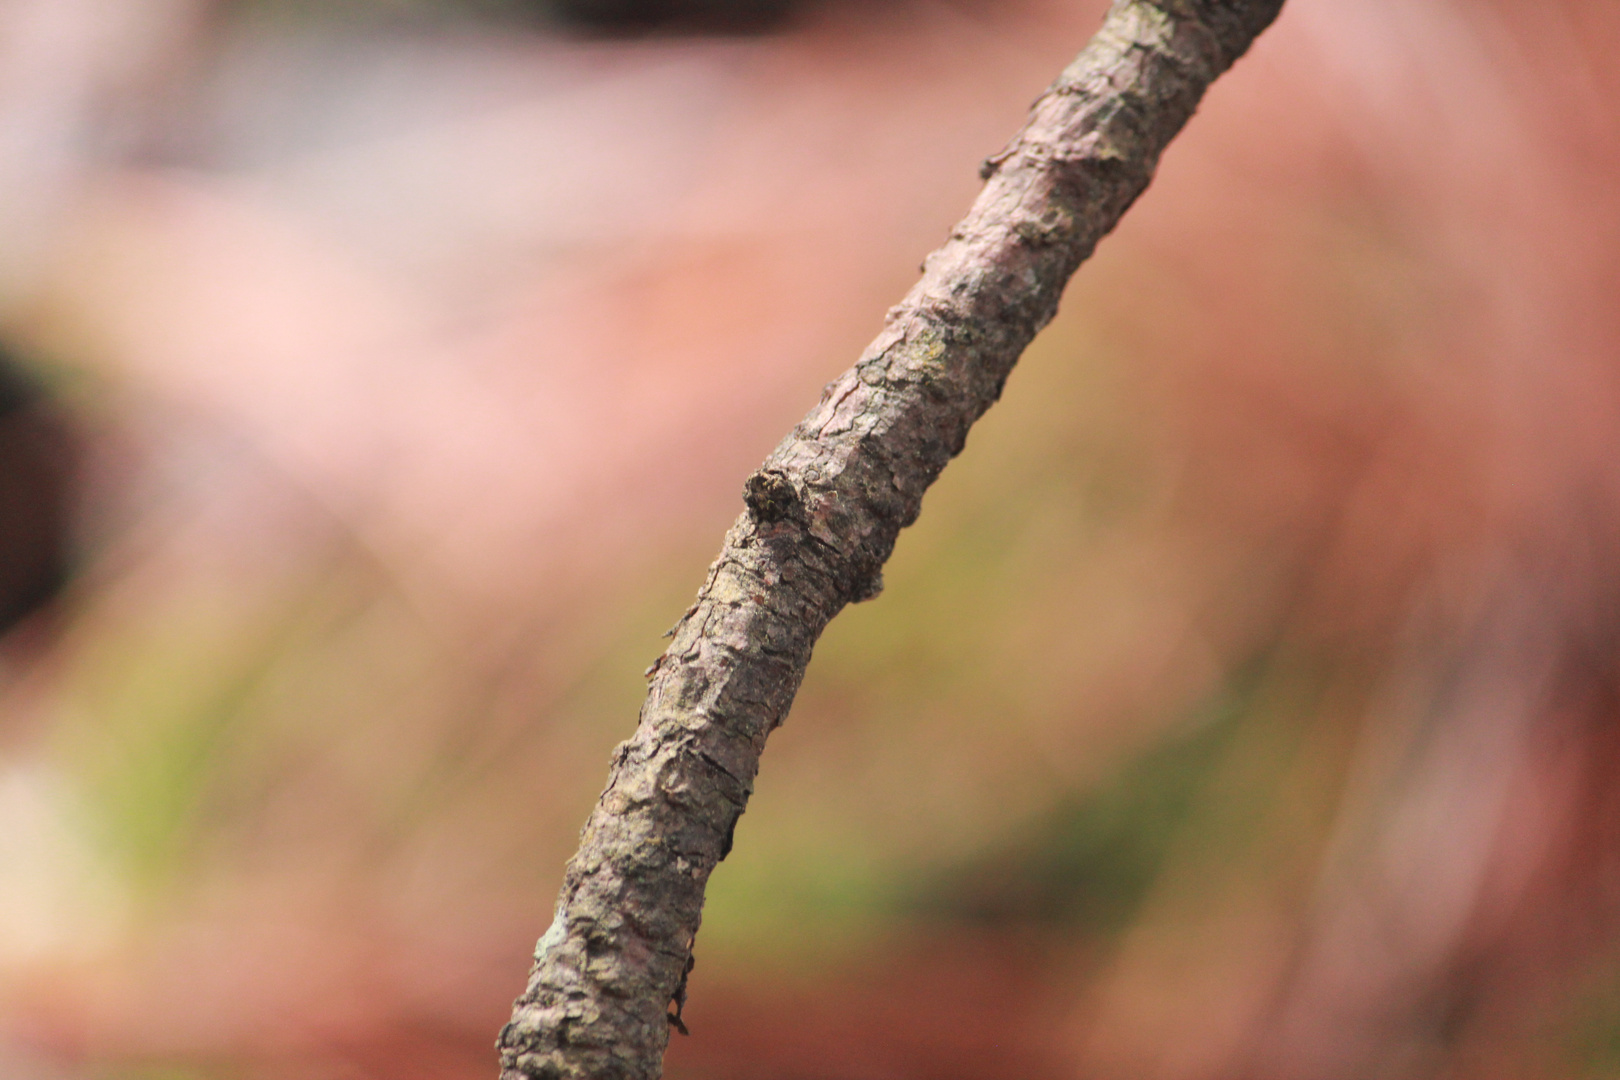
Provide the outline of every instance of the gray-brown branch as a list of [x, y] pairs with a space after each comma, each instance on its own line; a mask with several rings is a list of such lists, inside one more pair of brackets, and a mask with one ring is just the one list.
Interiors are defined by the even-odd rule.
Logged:
[[650, 1080], [659, 1076], [671, 1025], [665, 1010], [684, 986], [709, 874], [728, 853], [768, 735], [786, 716], [822, 628], [844, 605], [875, 596], [898, 532], [917, 517], [923, 493], [963, 444], [970, 425], [994, 403], [1023, 348], [1053, 317], [1068, 278], [1147, 185], [1164, 148], [1192, 115], [1205, 90], [1276, 16], [1283, 0], [1117, 0], [1098, 35], [1035, 104], [1023, 130], [983, 167], [987, 183], [974, 205], [859, 361], [824, 390], [821, 401], [745, 483], [745, 504], [703, 586], [654, 669], [636, 733], [614, 751], [609, 783], [583, 830], [580, 849], [569, 864], [553, 924], [538, 944], [529, 982], [499, 1040], [504, 1080]]

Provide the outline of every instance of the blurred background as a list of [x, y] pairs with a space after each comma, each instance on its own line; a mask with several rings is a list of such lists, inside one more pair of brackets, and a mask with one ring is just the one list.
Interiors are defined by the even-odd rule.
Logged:
[[[493, 1048], [614, 745], [633, 729], [647, 666], [700, 583], [754, 466], [861, 349], [977, 191], [976, 169], [1101, 20], [1099, 0], [8, 0], [0, 4], [0, 986], [0, 1075], [11, 1080], [461, 1080], [495, 1075]], [[1211, 94], [1147, 194], [1097, 254], [897, 547], [884, 595], [832, 624], [711, 890], [672, 1080], [1311, 1080], [1620, 1077], [1620, 8], [1606, 0], [1291, 0], [1277, 25]]]

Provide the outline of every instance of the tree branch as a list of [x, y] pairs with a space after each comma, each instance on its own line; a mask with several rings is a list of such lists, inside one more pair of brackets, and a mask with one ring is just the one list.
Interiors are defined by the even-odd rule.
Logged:
[[1035, 104], [1023, 130], [982, 168], [987, 186], [861, 359], [825, 389], [819, 403], [745, 483], [746, 512], [735, 521], [696, 601], [673, 631], [674, 641], [650, 671], [651, 684], [635, 735], [615, 750], [608, 785], [583, 831], [580, 850], [569, 863], [554, 922], [539, 943], [529, 982], [498, 1042], [505, 1080], [648, 1080], [658, 1077], [671, 1023], [665, 1009], [684, 987], [707, 878], [730, 850], [733, 830], [748, 800], [767, 735], [785, 719], [821, 630], [845, 604], [874, 597], [899, 530], [916, 519], [923, 493], [963, 444], [969, 427], [995, 400], [1026, 343], [1052, 319], [1067, 279], [1149, 183], [1163, 149], [1191, 116], [1206, 89], [1275, 17], [1283, 0], [1117, 0], [1098, 35]]

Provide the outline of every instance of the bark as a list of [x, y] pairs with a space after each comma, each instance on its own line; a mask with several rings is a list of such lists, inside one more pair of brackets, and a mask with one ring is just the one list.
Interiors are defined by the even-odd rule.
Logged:
[[745, 483], [745, 504], [695, 602], [676, 626], [671, 645], [649, 671], [650, 687], [635, 735], [615, 750], [608, 785], [582, 833], [580, 850], [569, 863], [553, 923], [538, 944], [528, 983], [499, 1039], [503, 1080], [646, 1080], [658, 1077], [672, 1022], [666, 1009], [683, 998], [708, 875], [730, 850], [733, 831], [749, 797], [767, 735], [785, 719], [821, 630], [845, 604], [874, 597], [899, 530], [916, 519], [923, 493], [963, 444], [970, 425], [992, 405], [1023, 348], [1052, 318], [1068, 278], [1147, 185], [1164, 148], [1190, 117], [1206, 89], [1275, 17], [1283, 0], [1116, 0], [1099, 34], [1034, 105], [1029, 119], [1007, 148], [984, 163], [985, 189], [858, 362], [825, 389], [819, 403]]

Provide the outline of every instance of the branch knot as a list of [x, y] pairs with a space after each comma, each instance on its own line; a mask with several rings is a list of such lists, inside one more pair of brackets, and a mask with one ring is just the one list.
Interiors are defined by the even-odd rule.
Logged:
[[744, 500], [755, 521], [764, 524], [779, 522], [790, 515], [800, 504], [800, 496], [793, 482], [782, 472], [772, 469], [765, 469], [751, 475], [744, 484]]

